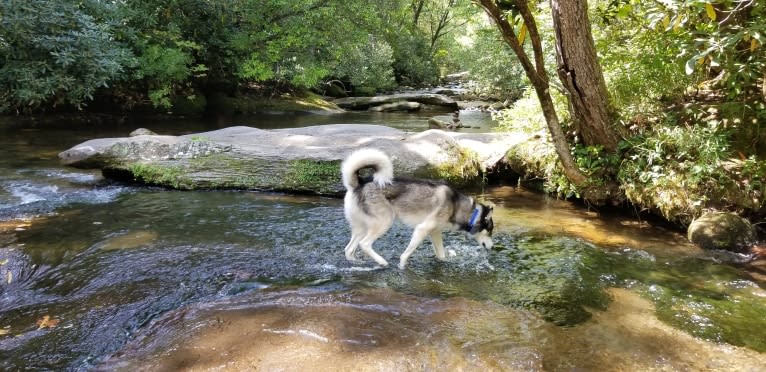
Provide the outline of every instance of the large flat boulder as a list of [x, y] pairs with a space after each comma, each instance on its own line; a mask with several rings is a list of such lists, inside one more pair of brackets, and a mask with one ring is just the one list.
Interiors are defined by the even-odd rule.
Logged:
[[528, 138], [518, 134], [488, 133], [456, 133], [437, 130], [413, 133], [379, 125], [334, 124], [299, 128], [268, 130], [239, 126], [201, 133], [178, 136], [154, 135], [140, 135], [129, 137], [92, 139], [58, 154], [62, 163], [73, 167], [102, 169], [106, 177], [126, 178], [145, 183], [180, 189], [255, 189], [333, 195], [345, 193], [340, 178], [340, 163], [350, 152], [363, 147], [378, 148], [391, 156], [397, 176], [433, 178], [444, 179], [459, 186], [480, 182], [482, 172], [502, 162], [509, 149]]

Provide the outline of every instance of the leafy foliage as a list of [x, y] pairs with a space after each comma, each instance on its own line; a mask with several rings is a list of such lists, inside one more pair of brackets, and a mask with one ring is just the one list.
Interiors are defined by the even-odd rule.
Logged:
[[84, 100], [92, 98], [96, 89], [107, 86], [112, 81], [121, 78], [125, 68], [133, 62], [131, 53], [121, 43], [114, 43], [111, 32], [112, 26], [106, 23], [99, 23], [91, 16], [82, 12], [74, 1], [24, 1], [8, 0], [0, 3], [0, 78], [0, 111], [33, 109], [46, 105], [70, 104], [79, 106]]
[[693, 83], [697, 76], [683, 74], [684, 62], [678, 58], [684, 49], [684, 41], [667, 32], [653, 28], [650, 19], [645, 16], [650, 8], [654, 6], [642, 1], [631, 0], [614, 2], [596, 2], [594, 21], [598, 27], [593, 28], [597, 49], [601, 52], [600, 59], [612, 100], [624, 122], [641, 121], [654, 116], [664, 109], [663, 102], [678, 100], [689, 85]]
[[339, 0], [263, 1], [241, 0], [210, 1], [202, 0], [150, 0], [138, 2], [64, 1], [44, 1], [26, 2], [10, 0], [1, 4], [0, 53], [3, 62], [0, 72], [2, 111], [42, 107], [51, 104], [80, 105], [101, 93], [126, 106], [148, 104], [169, 109], [177, 96], [192, 97], [210, 93], [230, 95], [241, 89], [266, 87], [270, 90], [317, 87], [322, 81], [340, 76], [356, 83], [379, 89], [392, 87], [392, 70], [416, 84], [436, 81], [436, 70], [427, 49], [421, 48], [427, 35], [412, 25], [401, 29], [390, 27], [391, 23], [410, 24], [409, 2], [401, 0], [382, 3], [371, 3], [361, 0], [343, 1]]
[[714, 77], [712, 83], [717, 84], [726, 89], [731, 98], [748, 92], [748, 88], [753, 88], [761, 77], [766, 66], [766, 51], [762, 46], [766, 39], [766, 6], [763, 2], [747, 0], [721, 1], [693, 0], [680, 1], [674, 0], [655, 4], [646, 11], [653, 27], [675, 35], [684, 47], [680, 56], [685, 59], [685, 70], [688, 75], [700, 68], [709, 76]]
[[348, 80], [354, 87], [370, 89], [374, 93], [375, 90], [383, 90], [395, 87], [394, 72], [392, 65], [394, 61], [393, 56], [393, 50], [386, 42], [377, 40], [371, 37], [367, 44], [358, 44], [346, 50], [345, 54], [339, 63], [334, 72], [337, 76]]
[[721, 199], [726, 195], [726, 191], [737, 183], [722, 170], [725, 162], [730, 158], [729, 132], [720, 128], [702, 125], [690, 126], [677, 126], [670, 123], [658, 126], [650, 133], [630, 139], [625, 145], [627, 153], [621, 165], [619, 176], [626, 194], [630, 200], [639, 205], [655, 206], [666, 217], [690, 222], [692, 218], [699, 216], [709, 202]]
[[[764, 162], [758, 158], [762, 152], [759, 133], [763, 104], [752, 97], [759, 82], [764, 60], [758, 42], [744, 43], [748, 36], [762, 32], [761, 17], [751, 17], [760, 13], [760, 4], [739, 1], [720, 3], [699, 0], [651, 2], [625, 1], [595, 3], [595, 33], [613, 101], [620, 112], [625, 134], [633, 136], [622, 144], [619, 180], [629, 201], [639, 206], [656, 211], [672, 221], [685, 223], [709, 208], [745, 208], [755, 212], [762, 209]], [[754, 69], [742, 67], [743, 61]]]
[[400, 84], [407, 85], [421, 85], [434, 84], [438, 82], [439, 74], [437, 64], [433, 59], [429, 48], [425, 39], [414, 31], [407, 33], [393, 33], [386, 36], [392, 48], [394, 61], [392, 65], [394, 69], [395, 77]]
[[456, 40], [454, 45], [449, 51], [443, 50], [437, 56], [442, 63], [454, 72], [465, 70], [470, 71], [471, 83], [468, 87], [478, 94], [484, 94], [495, 97], [506, 97], [515, 99], [521, 96], [527, 84], [522, 67], [510, 57], [513, 53], [508, 46], [503, 43], [496, 29], [488, 27], [483, 27], [476, 30], [472, 38], [468, 40]]

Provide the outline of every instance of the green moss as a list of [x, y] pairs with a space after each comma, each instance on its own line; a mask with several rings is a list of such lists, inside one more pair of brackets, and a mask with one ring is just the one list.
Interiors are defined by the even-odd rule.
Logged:
[[[196, 158], [189, 161], [190, 172], [201, 175], [211, 172], [211, 176], [198, 177], [203, 181], [198, 182], [199, 187], [207, 188], [271, 190], [332, 195], [338, 195], [343, 191], [340, 179], [340, 161], [321, 161], [305, 160], [271, 161], [256, 159], [238, 159], [226, 154], [213, 154], [208, 156]], [[226, 169], [226, 172], [218, 172], [219, 169]]]
[[414, 173], [415, 177], [438, 179], [443, 180], [453, 185], [460, 187], [472, 185], [483, 181], [479, 176], [483, 171], [480, 163], [478, 154], [473, 150], [462, 148], [456, 148], [455, 151], [458, 155], [457, 159], [453, 162], [446, 162], [437, 167], [423, 171]]
[[[190, 171], [198, 175], [201, 175], [199, 183], [201, 188], [226, 189], [263, 189], [267, 190], [274, 189], [277, 182], [273, 173], [275, 168], [274, 163], [255, 159], [245, 159], [233, 158], [227, 154], [212, 154], [212, 155], [191, 159], [189, 162]], [[226, 169], [223, 174], [218, 171], [222, 169]], [[206, 174], [213, 174], [207, 177]]]
[[515, 172], [527, 178], [537, 178], [546, 179], [552, 177], [557, 165], [557, 156], [551, 144], [541, 138], [535, 138], [512, 147], [506, 154], [506, 161]]
[[178, 166], [164, 166], [156, 164], [152, 164], [136, 163], [129, 166], [128, 170], [133, 176], [135, 180], [143, 183], [157, 185], [172, 187], [178, 189], [194, 189], [194, 183], [186, 174], [185, 170]]
[[209, 142], [210, 140], [210, 138], [205, 136], [198, 135], [194, 135], [190, 137], [191, 141], [200, 142]]
[[291, 160], [287, 163], [286, 172], [284, 179], [285, 186], [290, 186], [292, 190], [299, 191], [303, 190], [316, 192], [322, 194], [332, 194], [340, 182], [340, 161]]

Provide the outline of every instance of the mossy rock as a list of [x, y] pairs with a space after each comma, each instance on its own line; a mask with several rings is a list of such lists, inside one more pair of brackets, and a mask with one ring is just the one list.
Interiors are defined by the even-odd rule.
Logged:
[[348, 95], [344, 87], [334, 84], [330, 84], [325, 87], [324, 95], [337, 98], [347, 97]]
[[756, 233], [754, 227], [745, 219], [733, 213], [715, 212], [704, 214], [690, 224], [687, 234], [689, 241], [704, 249], [715, 249], [732, 251], [742, 253], [747, 252], [752, 246], [756, 239]]
[[371, 97], [376, 95], [376, 89], [372, 87], [360, 86], [354, 88], [354, 92], [356, 96], [367, 97]]
[[100, 168], [111, 177], [182, 189], [248, 189], [269, 190], [326, 195], [343, 195], [345, 190], [340, 179], [340, 163], [348, 154], [362, 146], [377, 148], [391, 155], [397, 176], [442, 180], [461, 188], [479, 185], [485, 181], [485, 171], [493, 166], [498, 160], [514, 140], [502, 135], [453, 133], [434, 130], [412, 134], [388, 127], [369, 125], [343, 125], [339, 124], [274, 130], [265, 130], [242, 126], [226, 128], [208, 132], [178, 136], [163, 136], [159, 135], [96, 139], [85, 142], [59, 154], [62, 164], [83, 168]]
[[525, 175], [529, 178], [538, 178], [543, 179], [548, 178], [553, 168], [556, 168], [557, 156], [552, 145], [541, 136], [535, 136], [511, 148], [506, 154], [505, 161], [509, 168], [518, 174]]

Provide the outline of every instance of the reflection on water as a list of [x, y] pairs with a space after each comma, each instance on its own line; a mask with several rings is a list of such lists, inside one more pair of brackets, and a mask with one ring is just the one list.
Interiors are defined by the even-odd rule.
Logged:
[[[60, 167], [45, 155], [76, 144], [87, 132], [7, 132], [0, 143], [0, 224], [0, 370], [122, 369], [129, 370], [277, 369], [295, 365], [295, 369], [412, 370], [434, 369], [465, 370], [755, 370], [766, 364], [765, 282], [739, 267], [723, 264], [685, 242], [684, 236], [624, 216], [600, 214], [513, 187], [487, 188], [481, 197], [495, 204], [496, 248], [483, 251], [461, 233], [447, 233], [444, 243], [458, 254], [445, 262], [435, 261], [428, 241], [412, 256], [408, 270], [376, 269], [369, 260], [351, 264], [341, 252], [349, 237], [340, 199], [245, 192], [182, 192], [109, 183], [97, 173]], [[376, 244], [376, 250], [395, 264], [412, 231], [398, 224]]]

